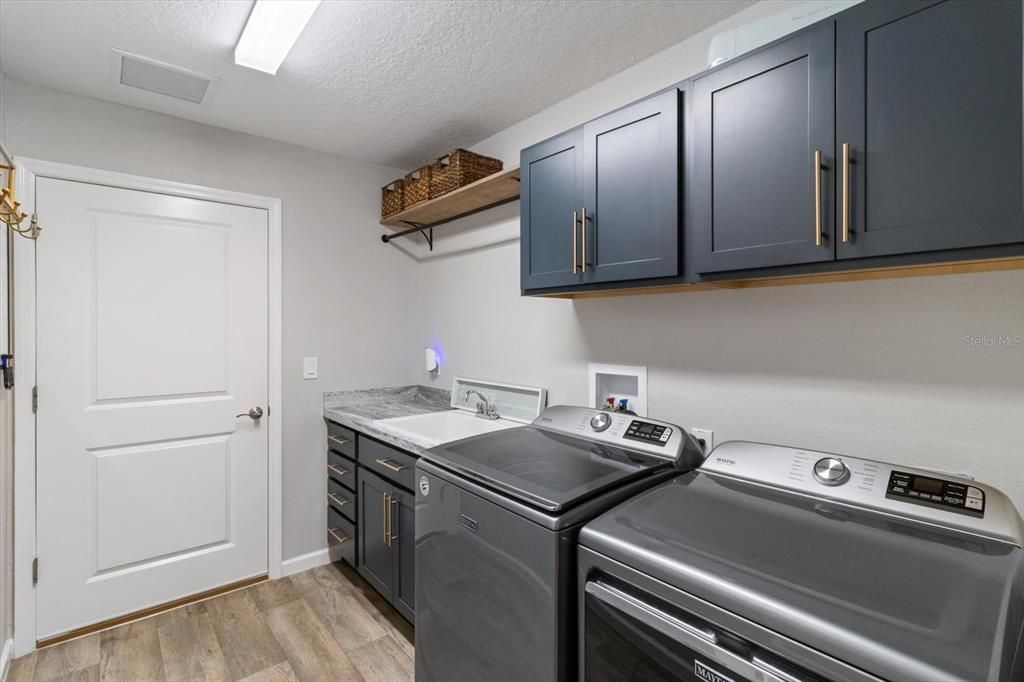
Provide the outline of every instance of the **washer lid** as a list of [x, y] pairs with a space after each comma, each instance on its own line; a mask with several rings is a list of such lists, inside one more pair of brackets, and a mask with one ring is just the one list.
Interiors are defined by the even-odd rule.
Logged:
[[467, 439], [433, 448], [423, 455], [428, 461], [549, 513], [558, 513], [603, 491], [644, 476], [653, 471], [670, 469], [674, 464], [670, 460], [530, 426], [524, 426]]
[[613, 559], [856, 667], [887, 679], [1000, 679], [1006, 676], [1024, 620], [1024, 550], [1007, 543], [743, 481], [694, 471], [643, 493], [592, 521], [581, 532], [580, 543]]

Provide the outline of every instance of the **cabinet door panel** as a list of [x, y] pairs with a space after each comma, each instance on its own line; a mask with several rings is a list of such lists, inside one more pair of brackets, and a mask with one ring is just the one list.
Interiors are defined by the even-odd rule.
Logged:
[[524, 150], [521, 154], [521, 288], [526, 289], [570, 285], [581, 281], [582, 275], [573, 271], [573, 264], [578, 258], [573, 251], [578, 228], [573, 221], [573, 213], [582, 209], [582, 129], [577, 129]]
[[586, 240], [580, 239], [586, 264], [585, 281], [600, 282], [677, 275], [679, 270], [679, 90], [673, 89], [607, 115], [584, 126], [584, 192], [587, 222], [580, 228], [586, 232]]
[[[693, 170], [690, 178], [695, 268], [702, 273], [834, 260], [832, 193], [834, 173], [834, 27], [827, 21], [764, 50], [740, 59], [693, 81]], [[820, 172], [821, 244], [817, 243], [815, 174]], [[815, 150], [822, 152], [822, 169], [815, 166]]]
[[1024, 241], [1024, 185], [1022, 181], [1022, 14], [1020, 2], [947, 0], [943, 2], [864, 3], [837, 19], [837, 142], [850, 144], [850, 241], [838, 244], [838, 257], [847, 258], [918, 252]]
[[358, 491], [359, 515], [358, 538], [359, 536], [358, 572], [382, 594], [390, 600], [392, 598], [394, 581], [394, 564], [391, 547], [389, 547], [385, 535], [387, 509], [393, 486], [360, 465]]
[[395, 487], [394, 494], [396, 499], [393, 508], [393, 534], [397, 536], [392, 547], [396, 563], [395, 570], [394, 606], [410, 621], [414, 620], [415, 602], [415, 499], [413, 495]]

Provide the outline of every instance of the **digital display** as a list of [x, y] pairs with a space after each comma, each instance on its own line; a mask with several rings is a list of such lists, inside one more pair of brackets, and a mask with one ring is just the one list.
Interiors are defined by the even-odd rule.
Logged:
[[921, 492], [925, 492], [931, 494], [941, 494], [943, 490], [943, 481], [935, 479], [918, 476], [915, 476], [913, 482], [912, 489]]
[[654, 430], [654, 425], [649, 423], [642, 423], [637, 431], [641, 434], [651, 434]]

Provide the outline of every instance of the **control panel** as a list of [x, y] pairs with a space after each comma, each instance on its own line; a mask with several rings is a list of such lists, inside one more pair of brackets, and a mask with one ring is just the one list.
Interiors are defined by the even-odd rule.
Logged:
[[935, 478], [893, 469], [890, 474], [886, 495], [889, 499], [897, 499], [913, 503], [937, 506], [959, 512], [983, 517], [985, 509], [985, 494], [983, 490], [966, 482], [960, 482]]
[[672, 435], [673, 429], [666, 425], [643, 421], [634, 419], [630, 423], [624, 436], [625, 438], [645, 442], [652, 443], [662, 448], [668, 442]]
[[849, 505], [860, 507], [1009, 542], [1024, 548], [1024, 520], [1005, 494], [997, 489], [966, 477], [888, 464], [872, 460], [774, 445], [731, 440], [716, 447], [700, 467], [701, 472], [735, 478]]
[[631, 414], [571, 406], [557, 405], [548, 408], [531, 423], [534, 427], [563, 433], [575, 437], [671, 459], [686, 467], [698, 466], [704, 459], [704, 454], [696, 440], [679, 426], [647, 418], [639, 418]]

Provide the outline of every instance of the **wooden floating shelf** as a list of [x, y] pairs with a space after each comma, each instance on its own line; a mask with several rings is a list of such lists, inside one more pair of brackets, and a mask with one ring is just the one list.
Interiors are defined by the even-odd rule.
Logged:
[[397, 229], [406, 229], [415, 227], [428, 228], [451, 221], [502, 204], [517, 200], [520, 194], [520, 174], [518, 166], [486, 177], [449, 193], [407, 209], [381, 220], [381, 225]]

